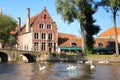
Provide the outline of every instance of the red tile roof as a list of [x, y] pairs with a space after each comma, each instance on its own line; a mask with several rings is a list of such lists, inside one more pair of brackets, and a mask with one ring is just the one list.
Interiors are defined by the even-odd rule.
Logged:
[[[115, 35], [114, 27], [111, 27], [111, 28], [102, 33], [97, 37], [100, 37], [111, 36]], [[120, 34], [120, 27], [117, 27], [117, 34]]]
[[63, 33], [58, 33], [58, 36], [62, 38], [65, 38], [74, 39], [78, 38], [76, 35]]
[[97, 43], [102, 43], [104, 45], [101, 47], [106, 47], [110, 45], [110, 43], [114, 43], [115, 42], [114, 39], [110, 38], [95, 38], [94, 41], [95, 39], [94, 47], [99, 47], [97, 45], [99, 44]]
[[81, 46], [81, 38], [79, 38], [75, 35], [71, 34], [59, 33], [58, 34], [58, 39], [59, 37], [58, 41], [58, 45], [61, 46], [71, 46], [71, 43], [76, 43], [78, 45], [76, 46]]
[[[81, 38], [79, 38], [76, 36], [72, 34], [58, 33], [58, 37], [59, 37], [58, 41], [58, 45], [63, 47], [64, 45], [64, 47], [71, 46], [71, 43], [76, 43], [79, 48], [80, 46], [81, 48], [82, 44]], [[96, 38], [94, 39], [95, 41], [94, 47], [98, 47], [98, 43], [100, 43], [104, 45], [101, 47], [107, 47], [111, 44], [109, 43], [114, 43], [114, 39], [110, 38]]]
[[10, 33], [11, 35], [15, 35], [16, 33], [16, 31], [11, 31]]

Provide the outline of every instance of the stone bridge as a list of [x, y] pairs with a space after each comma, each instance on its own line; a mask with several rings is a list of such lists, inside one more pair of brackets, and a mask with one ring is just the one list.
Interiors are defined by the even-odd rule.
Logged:
[[19, 56], [23, 56], [27, 58], [28, 62], [36, 62], [37, 60], [37, 55], [35, 55], [39, 52], [29, 51], [16, 50], [8, 49], [0, 49], [0, 61], [2, 62], [15, 61], [19, 58], [21, 57]]

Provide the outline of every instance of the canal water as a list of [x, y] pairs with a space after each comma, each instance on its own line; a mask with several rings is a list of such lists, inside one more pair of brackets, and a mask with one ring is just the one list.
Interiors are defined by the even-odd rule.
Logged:
[[[75, 63], [59, 62], [46, 62], [32, 63], [18, 62], [14, 62], [2, 63], [1, 61], [0, 66], [0, 80], [120, 80], [120, 64], [118, 63], [114, 63], [104, 64], [92, 63], [96, 66], [95, 67], [94, 69], [90, 69], [90, 65], [82, 63]], [[73, 70], [67, 70], [68, 65], [73, 65], [77, 66], [77, 69]], [[41, 71], [39, 70], [39, 66], [46, 66], [46, 69]]]

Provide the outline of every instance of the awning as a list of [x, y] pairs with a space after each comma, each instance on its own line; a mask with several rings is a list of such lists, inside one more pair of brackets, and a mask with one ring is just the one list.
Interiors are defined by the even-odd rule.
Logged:
[[[82, 47], [59, 47], [61, 51], [62, 50], [82, 50]], [[92, 49], [95, 50], [99, 50], [97, 51], [103, 50], [107, 50], [105, 51], [110, 50], [115, 50], [115, 48], [108, 48], [100, 47], [96, 47]]]
[[95, 47], [94, 50], [115, 50], [115, 48], [110, 48], [106, 47], [108, 48], [100, 47]]
[[82, 48], [80, 47], [59, 47], [61, 51], [62, 50], [82, 50]]

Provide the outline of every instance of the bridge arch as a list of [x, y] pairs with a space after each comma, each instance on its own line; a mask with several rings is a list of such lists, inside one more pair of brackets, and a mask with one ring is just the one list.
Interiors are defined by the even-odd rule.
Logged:
[[21, 54], [27, 58], [28, 62], [36, 62], [36, 56], [32, 54], [28, 53], [23, 53], [25, 54]]
[[2, 62], [8, 62], [8, 54], [3, 52], [0, 52], [1, 63]]

